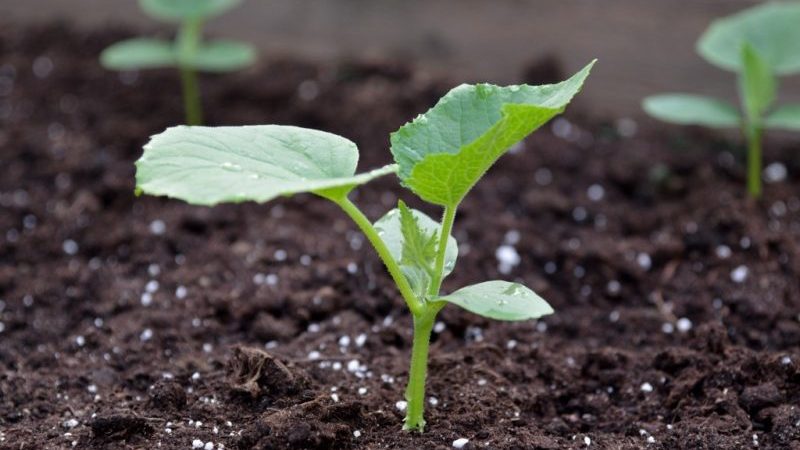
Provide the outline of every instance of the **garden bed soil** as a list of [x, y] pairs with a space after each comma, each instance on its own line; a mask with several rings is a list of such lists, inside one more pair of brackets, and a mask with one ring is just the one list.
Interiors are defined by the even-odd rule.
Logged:
[[[444, 285], [446, 290], [488, 279], [520, 280], [547, 299], [558, 313], [537, 322], [495, 323], [449, 306], [440, 315], [431, 350], [426, 433], [401, 432], [403, 392], [411, 343], [410, 318], [380, 263], [353, 225], [330, 203], [304, 195], [263, 205], [247, 204], [202, 208], [160, 198], [134, 196], [134, 162], [148, 136], [182, 120], [177, 76], [169, 71], [120, 74], [104, 71], [95, 61], [102, 47], [130, 34], [110, 29], [85, 33], [58, 24], [35, 28], [4, 26], [0, 35], [0, 413], [0, 449], [80, 448], [187, 449], [198, 443], [226, 449], [447, 449], [459, 437], [470, 440], [466, 448], [519, 449], [604, 448], [701, 449], [800, 448], [800, 146], [796, 141], [768, 140], [766, 162], [783, 161], [789, 177], [767, 185], [762, 200], [747, 199], [737, 142], [692, 130], [598, 119], [579, 104], [500, 161], [464, 202], [454, 232], [462, 246], [457, 269]], [[390, 161], [387, 134], [429, 107], [453, 84], [397, 62], [359, 61], [330, 66], [268, 57], [244, 73], [201, 79], [210, 124], [282, 123], [318, 128], [345, 135], [360, 145], [364, 170]], [[353, 195], [371, 218], [378, 218], [400, 198], [423, 207], [387, 176]], [[495, 251], [507, 244], [521, 257], [508, 273], [500, 273]], [[526, 72], [530, 82], [562, 72], [549, 62]]]

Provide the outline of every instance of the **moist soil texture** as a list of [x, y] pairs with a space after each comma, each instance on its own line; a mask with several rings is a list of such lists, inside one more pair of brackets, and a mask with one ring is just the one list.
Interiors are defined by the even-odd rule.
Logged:
[[[53, 24], [39, 27], [3, 26], [0, 42], [0, 449], [446, 449], [468, 439], [464, 448], [513, 449], [611, 448], [616, 449], [799, 449], [800, 440], [800, 144], [789, 137], [767, 140], [765, 195], [757, 201], [746, 198], [739, 141], [694, 130], [598, 117], [580, 103], [502, 158], [464, 202], [454, 229], [461, 246], [458, 264], [444, 290], [489, 279], [518, 280], [551, 302], [557, 313], [536, 322], [492, 322], [450, 306], [442, 311], [432, 339], [425, 434], [402, 432], [403, 398], [411, 341], [411, 318], [374, 252], [334, 205], [306, 194], [262, 205], [250, 203], [203, 208], [165, 199], [134, 195], [134, 165], [148, 136], [183, 121], [178, 78], [171, 70], [113, 74], [99, 67], [96, 56], [105, 45], [132, 34], [112, 28], [88, 32]], [[277, 123], [317, 128], [348, 136], [361, 148], [361, 170], [389, 162], [388, 134], [429, 107], [454, 83], [394, 61], [353, 61], [324, 65], [265, 55], [255, 68], [231, 75], [201, 77], [207, 122], [214, 125]], [[375, 220], [401, 198], [435, 215], [388, 176], [354, 192], [353, 199]], [[563, 74], [553, 62], [533, 63], [520, 81], [542, 82]]]

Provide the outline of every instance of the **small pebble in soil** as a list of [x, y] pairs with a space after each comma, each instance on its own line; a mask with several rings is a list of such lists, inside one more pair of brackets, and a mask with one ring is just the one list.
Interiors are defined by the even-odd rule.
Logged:
[[346, 335], [344, 335], [339, 338], [338, 343], [339, 346], [345, 348], [349, 346], [351, 341], [350, 337]]
[[730, 275], [731, 280], [736, 283], [743, 283], [746, 279], [749, 273], [749, 268], [743, 265], [740, 265], [733, 270]]
[[360, 387], [357, 392], [358, 392], [359, 395], [366, 395], [368, 391], [369, 390], [365, 387]]
[[69, 239], [62, 242], [62, 249], [65, 254], [72, 256], [78, 253], [79, 247], [75, 240]]
[[85, 337], [81, 335], [80, 335], [75, 338], [75, 342], [77, 346], [82, 347], [85, 345]]
[[730, 247], [726, 245], [719, 245], [718, 247], [717, 245], [715, 252], [717, 257], [721, 259], [725, 259], [729, 258], [732, 254], [732, 251]]
[[400, 411], [404, 411], [407, 407], [407, 403], [408, 402], [400, 400], [402, 401], [397, 401], [395, 404], [396, 409]]
[[158, 281], [156, 280], [149, 280], [145, 287], [146, 292], [153, 293], [157, 292], [160, 286]]
[[590, 200], [595, 202], [599, 201], [603, 199], [605, 195], [605, 191], [602, 185], [596, 184], [592, 184], [587, 190], [587, 196]]
[[0, 333], [2, 333], [5, 329], [5, 324], [2, 322], [0, 322]]
[[311, 323], [313, 324], [309, 324], [307, 328], [307, 331], [311, 333], [318, 333], [320, 330], [320, 326], [319, 324]]
[[314, 351], [309, 352], [307, 357], [308, 357], [309, 360], [315, 360], [319, 359], [321, 355], [319, 351], [314, 350]]
[[176, 288], [175, 293], [175, 297], [178, 299], [183, 299], [187, 297], [188, 291], [186, 287], [181, 285]]
[[650, 444], [655, 444], [657, 439], [652, 436], [647, 436], [647, 443]]
[[360, 365], [359, 361], [354, 359], [350, 360], [347, 364], [347, 370], [350, 372], [355, 372], [359, 371]]
[[648, 393], [652, 392], [654, 388], [653, 388], [652, 384], [648, 382], [645, 382], [641, 384], [640, 389], [643, 392]]
[[32, 66], [32, 70], [34, 74], [37, 78], [42, 79], [47, 78], [51, 73], [54, 68], [53, 62], [51, 58], [46, 56], [38, 56], [34, 61]]
[[746, 249], [750, 248], [751, 244], [752, 243], [750, 238], [745, 236], [741, 238], [739, 244], [742, 249]]
[[679, 332], [685, 333], [689, 331], [692, 327], [693, 325], [690, 319], [683, 317], [676, 322], [676, 327]]
[[584, 436], [584, 440], [583, 438], [584, 443], [586, 446], [590, 446], [592, 442], [590, 437], [588, 436]]
[[620, 317], [620, 312], [616, 310], [613, 310], [609, 315], [609, 321], [613, 323], [619, 322], [618, 321]]
[[166, 230], [166, 225], [164, 221], [159, 219], [156, 219], [150, 222], [149, 227], [150, 232], [154, 235], [159, 236], [164, 234]]
[[783, 356], [781, 359], [781, 364], [784, 365], [789, 365], [792, 363], [792, 359], [788, 356]]
[[347, 272], [350, 274], [356, 274], [358, 271], [358, 266], [356, 263], [352, 262], [349, 262], [347, 266]]
[[468, 444], [469, 440], [465, 438], [461, 438], [454, 440], [452, 443], [452, 447], [458, 449], [464, 448], [467, 444]]
[[340, 399], [337, 393], [334, 393], [330, 395], [331, 399], [335, 402], [339, 402], [340, 400]]
[[484, 339], [483, 334], [483, 330], [479, 327], [471, 326], [466, 329], [465, 334], [465, 340], [469, 342], [482, 342]]
[[150, 340], [153, 336], [153, 332], [151, 329], [147, 328], [148, 329], [143, 330], [140, 335], [139, 337], [141, 342], [146, 342]]
[[572, 212], [572, 216], [575, 221], [580, 223], [584, 221], [588, 217], [588, 213], [586, 209], [583, 207], [579, 206], [575, 208], [574, 208]]
[[428, 403], [432, 406], [437, 406], [439, 402], [438, 398], [433, 396], [432, 396], [428, 398]]
[[69, 429], [73, 428], [79, 425], [79, 421], [78, 420], [74, 418], [70, 418], [70, 419], [65, 420], [62, 424], [63, 427]]
[[672, 334], [674, 331], [674, 326], [673, 324], [669, 322], [665, 322], [664, 324], [663, 322], [661, 329], [663, 333], [668, 334]]
[[140, 298], [140, 301], [141, 305], [147, 307], [151, 305], [152, 303], [153, 297], [151, 293], [149, 292], [143, 292]]
[[357, 430], [353, 431], [353, 435], [356, 439], [357, 438], [361, 437], [362, 433], [360, 430]]
[[557, 270], [557, 265], [555, 262], [549, 261], [545, 263], [544, 268], [545, 273], [550, 274], [554, 274]]
[[642, 252], [637, 255], [636, 260], [638, 265], [645, 271], [649, 270], [652, 266], [652, 260], [649, 254]]
[[275, 251], [273, 257], [274, 255], [275, 260], [281, 262], [286, 260], [288, 255], [286, 251], [282, 249], [279, 249]]
[[517, 230], [510, 230], [505, 233], [504, 239], [504, 243], [512, 246], [517, 244], [520, 240], [521, 236], [519, 231]]
[[392, 376], [388, 374], [382, 374], [381, 377], [382, 382], [383, 382], [387, 384], [392, 384], [395, 382], [395, 378]]
[[361, 333], [356, 337], [355, 342], [356, 346], [359, 347], [363, 347], [367, 340], [367, 335], [363, 333]]
[[638, 125], [636, 121], [632, 119], [627, 117], [623, 117], [616, 121], [616, 131], [621, 137], [630, 138], [635, 136], [638, 130]]
[[607, 283], [606, 289], [609, 295], [614, 296], [618, 296], [621, 291], [621, 285], [619, 281], [616, 280], [612, 280]]
[[783, 163], [777, 162], [773, 162], [768, 165], [764, 168], [763, 173], [764, 181], [768, 183], [778, 183], [783, 181], [787, 178], [788, 172], [786, 167]]
[[512, 339], [510, 340], [508, 340], [506, 344], [506, 348], [509, 350], [513, 350], [518, 344], [518, 342], [516, 340]]
[[498, 262], [498, 271], [504, 274], [509, 274], [512, 270], [515, 267], [519, 264], [521, 259], [520, 256], [514, 247], [509, 245], [502, 245], [496, 249], [495, 255]]
[[433, 332], [438, 334], [443, 332], [446, 328], [446, 326], [444, 322], [439, 321], [435, 323], [433, 328]]
[[192, 442], [192, 448], [194, 449], [198, 449], [203, 448], [204, 444], [203, 440], [195, 439]]

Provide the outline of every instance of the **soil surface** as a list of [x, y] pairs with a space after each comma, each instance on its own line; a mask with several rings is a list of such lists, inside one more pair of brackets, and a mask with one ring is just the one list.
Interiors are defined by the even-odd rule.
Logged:
[[[454, 232], [462, 247], [458, 265], [444, 289], [495, 278], [523, 281], [548, 300], [558, 313], [537, 322], [503, 323], [489, 321], [449, 306], [443, 311], [432, 342], [426, 433], [408, 434], [400, 429], [411, 337], [410, 317], [375, 255], [345, 216], [323, 200], [304, 195], [263, 205], [247, 204], [204, 208], [133, 194], [134, 162], [148, 136], [182, 120], [177, 76], [170, 71], [112, 74], [97, 66], [96, 56], [105, 45], [130, 34], [109, 29], [86, 34], [51, 24], [34, 30], [5, 25], [0, 33], [0, 417], [0, 448], [227, 449], [448, 449], [456, 439], [469, 439], [465, 448], [516, 449], [609, 448], [695, 449], [800, 448], [800, 149], [798, 141], [767, 141], [765, 195], [758, 202], [746, 198], [739, 144], [693, 130], [600, 120], [575, 107], [501, 160], [463, 205]], [[319, 128], [347, 136], [361, 146], [363, 170], [389, 161], [388, 133], [432, 105], [451, 84], [391, 61], [360, 61], [331, 66], [266, 58], [254, 69], [224, 77], [204, 76], [202, 81], [209, 124], [281, 123]], [[425, 208], [388, 176], [353, 197], [375, 219], [401, 199]], [[553, 62], [526, 70], [527, 82], [549, 81], [560, 72]]]

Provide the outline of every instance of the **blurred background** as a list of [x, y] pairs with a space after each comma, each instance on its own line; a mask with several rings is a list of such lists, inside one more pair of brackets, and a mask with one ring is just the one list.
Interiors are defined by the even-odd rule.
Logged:
[[[649, 94], [667, 91], [688, 91], [736, 99], [734, 77], [707, 64], [693, 51], [696, 40], [712, 19], [760, 3], [752, 0], [602, 0], [262, 0], [251, 0], [208, 23], [210, 33], [241, 38], [258, 45], [268, 55], [287, 55], [321, 61], [337, 60], [343, 57], [407, 59], [420, 68], [459, 81], [519, 82], [527, 71], [547, 71], [554, 61], [566, 75], [596, 56], [601, 61], [591, 79], [591, 89], [586, 89], [580, 99], [593, 115], [640, 116], [639, 100]], [[0, 15], [14, 24], [51, 22], [59, 18], [82, 27], [124, 25], [149, 31], [161, 26], [142, 14], [134, 0], [0, 0]], [[781, 98], [786, 101], [800, 99], [800, 79], [782, 78]]]

